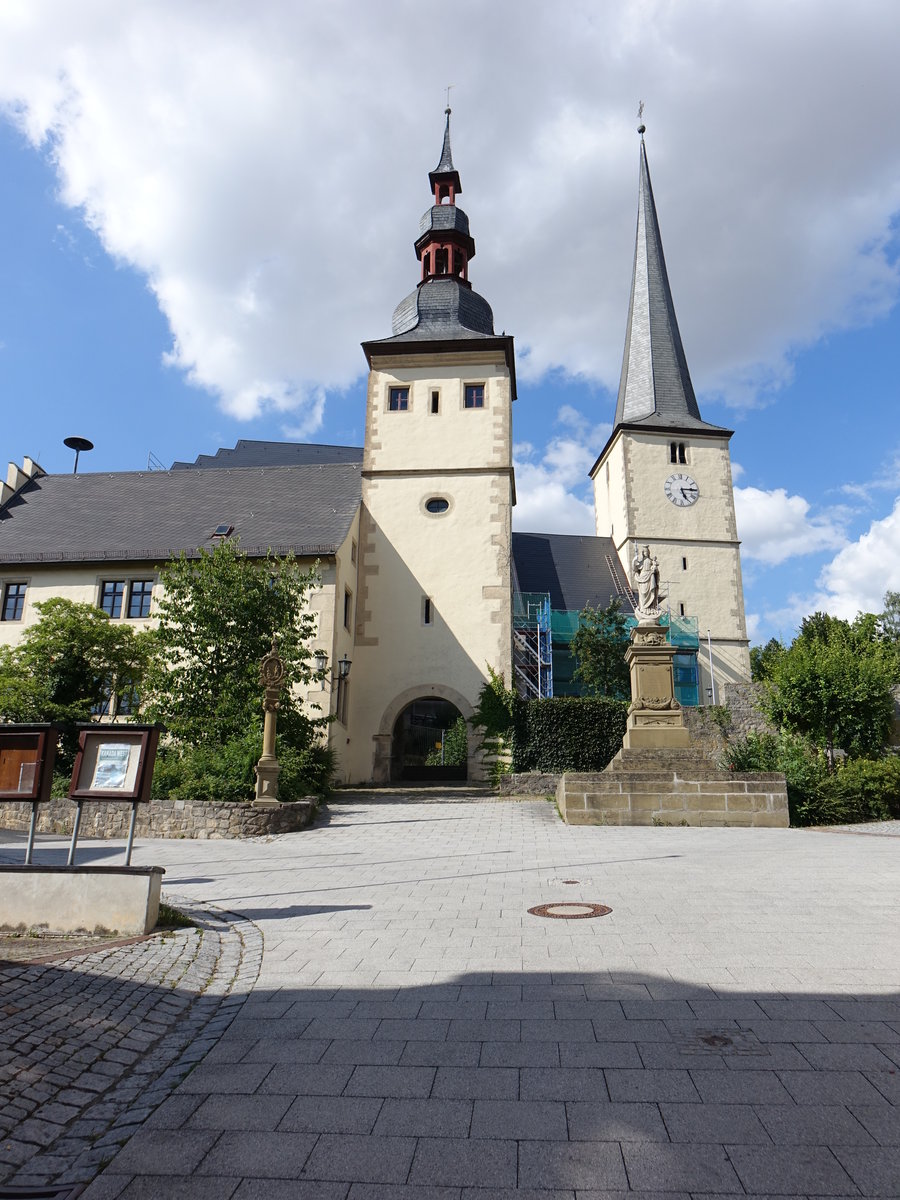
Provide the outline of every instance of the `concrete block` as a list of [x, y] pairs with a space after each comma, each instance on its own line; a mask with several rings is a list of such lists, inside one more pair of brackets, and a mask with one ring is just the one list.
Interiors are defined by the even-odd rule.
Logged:
[[163, 867], [29, 866], [0, 866], [0, 927], [33, 929], [39, 928], [61, 933], [102, 930], [133, 936], [149, 933], [157, 923], [163, 872]]

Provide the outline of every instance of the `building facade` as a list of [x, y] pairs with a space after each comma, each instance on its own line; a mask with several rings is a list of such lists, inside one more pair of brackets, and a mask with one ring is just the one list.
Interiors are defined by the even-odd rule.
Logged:
[[[704, 676], [685, 702], [711, 699], [714, 681], [750, 678], [727, 431], [702, 420], [693, 392], [672, 303], [643, 141], [640, 156], [638, 231], [624, 361], [612, 435], [593, 468], [596, 536], [513, 533], [512, 405], [517, 395], [513, 338], [495, 332], [491, 308], [468, 279], [475, 249], [451, 152], [448, 108], [440, 162], [429, 175], [430, 201], [413, 244], [420, 278], [394, 311], [391, 336], [362, 343], [368, 369], [364, 448], [249, 442], [165, 471], [49, 476], [32, 460], [11, 468], [0, 495], [0, 643], [14, 643], [37, 616], [36, 603], [56, 594], [99, 605], [115, 620], [152, 623], [160, 569], [168, 559], [234, 535], [250, 555], [292, 551], [304, 565], [317, 563], [322, 582], [311, 601], [319, 620], [314, 649], [353, 663], [348, 679], [333, 671], [305, 697], [334, 716], [328, 736], [337, 758], [339, 781], [385, 783], [438, 774], [483, 778], [475, 733], [469, 726], [467, 762], [444, 762], [448, 730], [471, 715], [491, 670], [517, 682], [526, 695], [544, 695], [562, 692], [575, 691], [561, 633], [587, 603], [602, 608], [615, 596], [629, 609], [631, 559], [645, 543], [659, 559], [672, 627], [680, 620], [710, 637], [712, 671], [700, 653]], [[698, 671], [696, 635], [683, 669]]]

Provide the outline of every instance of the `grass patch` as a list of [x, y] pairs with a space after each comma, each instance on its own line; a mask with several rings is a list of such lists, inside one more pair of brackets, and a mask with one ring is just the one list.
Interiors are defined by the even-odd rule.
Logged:
[[160, 902], [156, 928], [196, 928], [196, 922], [178, 910], [167, 904]]

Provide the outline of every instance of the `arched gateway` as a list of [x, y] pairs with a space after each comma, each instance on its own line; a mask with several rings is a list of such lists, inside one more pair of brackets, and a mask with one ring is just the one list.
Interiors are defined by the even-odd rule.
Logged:
[[433, 686], [405, 691], [384, 711], [376, 741], [374, 775], [377, 782], [460, 782], [469, 779], [472, 733], [466, 719], [472, 715], [471, 705], [453, 689]]

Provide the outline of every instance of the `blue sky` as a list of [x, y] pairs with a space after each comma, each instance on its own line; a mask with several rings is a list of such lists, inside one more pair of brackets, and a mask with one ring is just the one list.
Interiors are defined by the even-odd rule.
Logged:
[[[817, 606], [849, 616], [900, 585], [900, 440], [897, 413], [899, 147], [891, 142], [890, 116], [900, 101], [892, 50], [900, 34], [900, 8], [870, 0], [849, 13], [831, 0], [725, 5], [712, 0], [576, 3], [552, 16], [546, 4], [461, 1], [445, 43], [451, 65], [454, 153], [478, 250], [470, 277], [494, 308], [496, 327], [517, 335], [520, 395], [514, 410], [520, 528], [592, 532], [586, 472], [608, 435], [622, 352], [637, 202], [636, 99], [646, 100], [647, 146], [676, 308], [703, 416], [731, 428], [747, 605], [753, 639], [790, 635], [800, 618]], [[97, 443], [82, 470], [144, 469], [151, 453], [166, 465], [248, 437], [361, 443], [365, 391], [360, 340], [389, 333], [391, 310], [417, 280], [412, 245], [440, 147], [444, 81], [383, 69], [385, 62], [422, 63], [441, 5], [390, 0], [392, 28], [351, 0], [308, 11], [267, 0], [254, 8], [225, 0], [214, 13], [200, 2], [83, 0], [77, 7], [49, 0], [43, 6], [12, 2], [0, 15], [0, 390], [5, 456], [35, 455], [49, 472], [72, 468], [63, 437], [80, 433]]]

